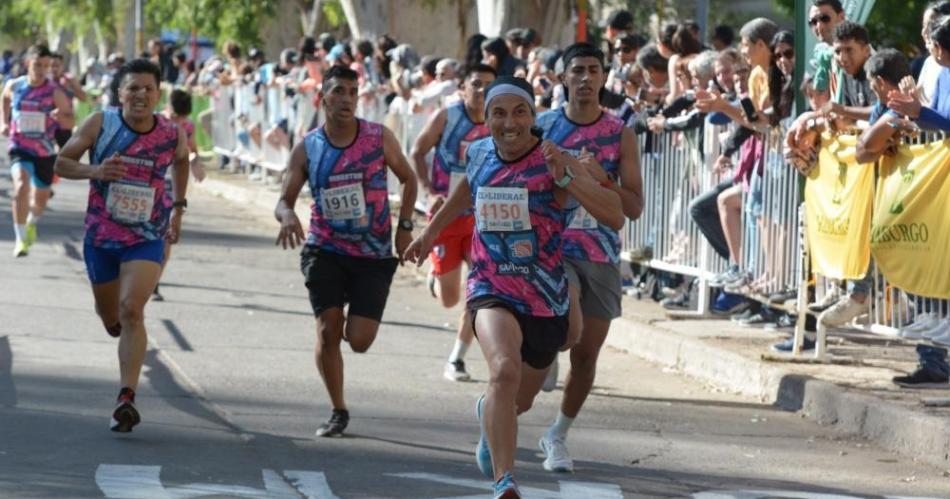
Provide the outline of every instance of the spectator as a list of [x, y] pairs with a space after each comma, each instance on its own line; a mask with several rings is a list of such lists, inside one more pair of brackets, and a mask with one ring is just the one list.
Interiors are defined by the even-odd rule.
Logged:
[[616, 39], [634, 32], [634, 17], [632, 13], [626, 10], [619, 10], [612, 13], [608, 18], [606, 28], [605, 37], [612, 47]]
[[496, 37], [484, 41], [481, 46], [484, 63], [496, 69], [499, 77], [504, 76], [513, 76], [519, 66], [525, 66], [524, 62], [514, 57], [510, 52], [507, 45], [503, 39]]
[[656, 45], [662, 56], [667, 59], [671, 58], [675, 51], [673, 47], [673, 38], [679, 26], [677, 23], [667, 23], [662, 26], [658, 34]]
[[734, 30], [729, 25], [719, 25], [714, 28], [714, 30], [711, 41], [713, 48], [717, 51], [722, 51], [733, 46], [735, 35]]

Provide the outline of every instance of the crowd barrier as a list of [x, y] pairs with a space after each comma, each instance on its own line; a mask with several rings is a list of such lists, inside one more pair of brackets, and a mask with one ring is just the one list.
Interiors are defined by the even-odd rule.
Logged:
[[[707, 124], [701, 129], [639, 136], [645, 203], [641, 219], [627, 223], [622, 232], [622, 252], [624, 259], [660, 271], [683, 275], [696, 286], [697, 301], [691, 310], [673, 314], [683, 316], [707, 316], [713, 296], [707, 281], [727, 268], [729, 262], [717, 254], [698, 229], [689, 212], [690, 201], [733, 175], [716, 171], [714, 165], [721, 152], [721, 141], [731, 128]], [[795, 334], [797, 355], [805, 332], [808, 282], [813, 282], [805, 233], [800, 174], [783, 160], [784, 127], [773, 127], [763, 134], [762, 203], [750, 212], [746, 193], [743, 198], [741, 267], [751, 274], [751, 283], [741, 291], [748, 298], [766, 303], [772, 293], [798, 289], [797, 297], [785, 304], [769, 304], [797, 316]], [[317, 115], [310, 95], [291, 97], [280, 85], [256, 90], [253, 84], [221, 86], [211, 94], [212, 130], [215, 152], [276, 172], [285, 168], [291, 145], [268, 140], [268, 133], [283, 125], [294, 140], [298, 140]], [[893, 335], [923, 310], [948, 311], [948, 301], [914, 297], [888, 283], [871, 264], [874, 276], [867, 323], [853, 325], [875, 333]], [[399, 100], [390, 106], [384, 121], [394, 132], [407, 156], [429, 115], [413, 112], [411, 102]], [[823, 358], [827, 355], [825, 329], [819, 327], [816, 357]], [[817, 298], [821, 297], [827, 286], [834, 286], [818, 275]], [[390, 178], [390, 193], [398, 202], [398, 184]], [[424, 209], [425, 196], [421, 196], [417, 208]], [[924, 135], [917, 142], [935, 139]]]

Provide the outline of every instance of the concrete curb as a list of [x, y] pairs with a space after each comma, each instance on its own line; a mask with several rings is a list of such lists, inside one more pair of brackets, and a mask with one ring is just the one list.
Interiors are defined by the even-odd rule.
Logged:
[[788, 411], [798, 412], [822, 425], [834, 424], [841, 432], [869, 440], [885, 448], [941, 468], [950, 466], [950, 425], [946, 419], [876, 397], [853, 392], [836, 384], [789, 372], [778, 365], [749, 358], [734, 352], [678, 333], [673, 329], [646, 322], [627, 319], [616, 319], [614, 333], [608, 336], [607, 344], [641, 358], [681, 372], [717, 388], [753, 397]]

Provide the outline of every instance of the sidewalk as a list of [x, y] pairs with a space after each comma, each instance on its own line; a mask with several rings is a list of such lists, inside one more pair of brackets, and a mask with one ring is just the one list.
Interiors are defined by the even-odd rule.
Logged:
[[[823, 425], [833, 425], [842, 432], [867, 439], [883, 447], [945, 469], [950, 477], [950, 407], [924, 407], [921, 398], [950, 398], [950, 386], [945, 390], [904, 390], [890, 382], [893, 376], [913, 371], [917, 364], [914, 343], [900, 339], [859, 333], [831, 334], [827, 342], [831, 358], [847, 358], [842, 363], [826, 364], [780, 362], [764, 358], [775, 358], [768, 346], [787, 337], [790, 331], [769, 332], [756, 328], [744, 328], [725, 319], [669, 320], [660, 306], [651, 301], [624, 297], [624, 317], [615, 322], [607, 341], [608, 345], [686, 375], [714, 388], [742, 394], [802, 415]], [[262, 210], [262, 215], [271, 214], [279, 195], [279, 186], [249, 180], [245, 174], [232, 174], [209, 167], [209, 177], [200, 184], [191, 184], [193, 188]], [[301, 221], [309, 220], [309, 194], [305, 188], [296, 207]]]

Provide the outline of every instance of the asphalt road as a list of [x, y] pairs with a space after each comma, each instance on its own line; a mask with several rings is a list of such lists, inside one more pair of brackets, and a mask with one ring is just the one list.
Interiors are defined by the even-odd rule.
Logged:
[[[275, 249], [276, 224], [264, 212], [193, 192], [182, 242], [176, 249], [162, 286], [166, 301], [149, 305], [146, 312], [151, 342], [138, 398], [143, 423], [127, 436], [108, 432], [108, 421], [118, 386], [116, 341], [106, 335], [95, 315], [81, 257], [86, 186], [81, 182], [62, 182], [39, 229], [39, 242], [27, 258], [13, 259], [8, 176], [0, 180], [0, 498], [52, 497], [171, 498], [209, 497], [488, 498], [489, 484], [474, 467], [473, 450], [478, 435], [472, 404], [485, 387], [486, 369], [476, 347], [467, 357], [475, 381], [456, 385], [441, 378], [443, 364], [453, 342], [458, 310], [440, 310], [415, 272], [403, 268], [397, 275], [378, 340], [367, 355], [346, 354], [346, 388], [352, 419], [345, 439], [316, 439], [312, 432], [329, 414], [329, 405], [313, 363], [314, 326], [295, 252]], [[626, 353], [606, 351], [595, 391], [571, 432], [569, 445], [578, 467], [573, 475], [552, 475], [541, 470], [537, 439], [556, 412], [561, 391], [541, 395], [532, 411], [521, 418], [517, 461], [519, 482], [528, 498], [696, 497], [701, 498], [810, 497], [949, 497], [949, 473], [900, 457], [754, 401], [707, 390], [697, 382], [656, 368]], [[568, 359], [562, 355], [562, 379]]]

